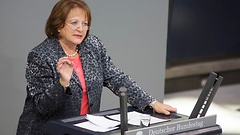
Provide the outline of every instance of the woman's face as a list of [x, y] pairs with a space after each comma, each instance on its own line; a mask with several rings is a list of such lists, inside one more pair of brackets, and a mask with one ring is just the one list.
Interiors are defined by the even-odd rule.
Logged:
[[86, 35], [88, 28], [88, 22], [86, 13], [81, 8], [75, 7], [77, 8], [72, 9], [69, 13], [66, 19], [66, 21], [64, 27], [58, 30], [60, 37], [59, 39], [62, 44], [70, 46], [79, 44], [82, 42]]

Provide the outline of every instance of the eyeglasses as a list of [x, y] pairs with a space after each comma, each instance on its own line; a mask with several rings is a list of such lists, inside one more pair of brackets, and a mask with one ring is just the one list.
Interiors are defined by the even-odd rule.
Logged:
[[75, 29], [81, 28], [83, 30], [88, 30], [89, 29], [88, 22], [89, 21], [85, 21], [81, 22], [77, 20], [71, 20], [70, 22], [66, 23], [72, 30], [77, 30]]

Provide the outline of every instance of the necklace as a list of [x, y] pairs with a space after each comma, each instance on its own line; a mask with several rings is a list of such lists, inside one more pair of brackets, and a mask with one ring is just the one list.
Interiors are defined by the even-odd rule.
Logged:
[[78, 47], [76, 47], [76, 52], [75, 50], [74, 54], [67, 54], [66, 52], [64, 53], [68, 56], [66, 57], [73, 57], [77, 55], [78, 51]]

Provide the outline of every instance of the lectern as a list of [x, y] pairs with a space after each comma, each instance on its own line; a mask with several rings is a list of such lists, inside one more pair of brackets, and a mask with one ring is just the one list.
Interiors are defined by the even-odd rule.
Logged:
[[[194, 134], [194, 135], [199, 134], [205, 134], [216, 135], [222, 133], [222, 129], [220, 125], [216, 124], [216, 115], [206, 116], [205, 115], [213, 99], [216, 92], [222, 81], [223, 77], [213, 72], [211, 72], [205, 86], [202, 91], [201, 95], [200, 95], [196, 104], [190, 116], [182, 115], [183, 114], [172, 113], [168, 116], [161, 114], [155, 113], [151, 108], [147, 107], [146, 111], [140, 113], [145, 113], [158, 118], [163, 119], [167, 119], [168, 121], [163, 122], [150, 125], [150, 127], [145, 127], [143, 128], [139, 126], [128, 125], [124, 125], [121, 123], [123, 130], [120, 130], [121, 126], [117, 129], [112, 131], [101, 133], [103, 132], [95, 132], [82, 128], [74, 126], [75, 124], [87, 121], [84, 116], [81, 116], [65, 119], [49, 121], [46, 125], [46, 132], [51, 135], [118, 135], [122, 134], [129, 135], [166, 135], [173, 134], [177, 135]], [[123, 110], [140, 112], [139, 110], [133, 107], [129, 106], [121, 109], [118, 108], [104, 111], [94, 114], [95, 115], [105, 116], [108, 115], [121, 114], [121, 116], [126, 116], [123, 118], [127, 118], [127, 117]], [[126, 99], [121, 102], [126, 104]], [[124, 89], [124, 94], [126, 91]]]
[[[178, 135], [191, 134], [209, 134], [214, 135], [221, 134], [222, 130], [220, 125], [216, 124], [216, 115], [202, 117], [189, 119], [189, 116], [184, 115], [175, 113], [173, 113], [168, 116], [160, 114], [155, 113], [150, 109], [148, 109], [144, 112], [140, 112], [142, 113], [146, 113], [150, 114], [154, 117], [160, 118], [163, 119], [170, 119], [170, 121], [163, 122], [150, 125], [150, 127], [146, 127], [142, 128], [140, 126], [128, 125], [128, 131], [125, 132], [125, 135], [143, 135], [147, 134], [152, 135], [163, 135], [174, 134]], [[49, 121], [46, 126], [46, 130], [49, 135], [120, 135], [121, 131], [120, 127], [117, 129], [112, 131], [101, 133], [103, 132], [96, 132], [82, 128], [74, 126], [74, 124], [87, 121], [84, 116], [80, 116], [76, 117], [70, 118], [65, 119]], [[117, 109], [113, 109], [104, 111], [94, 114], [95, 115], [103, 116], [116, 114], [120, 114], [120, 108], [115, 108]], [[139, 111], [139, 110], [130, 106], [129, 105], [128, 110], [129, 111]]]

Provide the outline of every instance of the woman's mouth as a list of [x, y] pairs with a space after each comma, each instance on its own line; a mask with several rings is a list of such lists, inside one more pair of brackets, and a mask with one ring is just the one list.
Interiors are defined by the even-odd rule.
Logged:
[[77, 38], [82, 38], [84, 36], [77, 34], [72, 35]]

